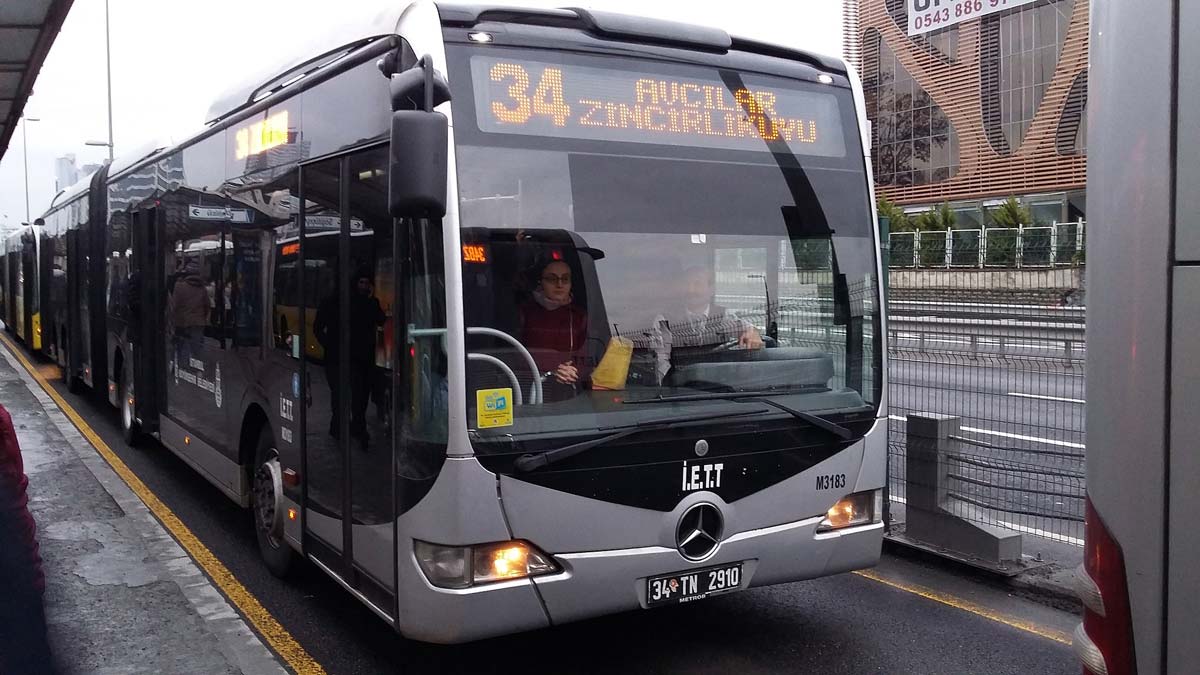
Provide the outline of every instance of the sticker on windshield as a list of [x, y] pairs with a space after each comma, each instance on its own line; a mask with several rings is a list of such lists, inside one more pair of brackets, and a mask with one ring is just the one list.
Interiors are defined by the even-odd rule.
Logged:
[[513, 425], [512, 388], [477, 389], [477, 428], [483, 429], [509, 426]]

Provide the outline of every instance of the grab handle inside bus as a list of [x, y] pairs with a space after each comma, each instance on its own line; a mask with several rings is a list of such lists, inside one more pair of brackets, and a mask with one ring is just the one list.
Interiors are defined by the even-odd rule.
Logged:
[[424, 56], [412, 68], [392, 75], [389, 83], [393, 112], [390, 141], [389, 166], [389, 210], [393, 217], [439, 218], [445, 215], [448, 160], [448, 121], [444, 114], [436, 112], [432, 108], [450, 99], [449, 88], [443, 76], [435, 71], [429, 56]]

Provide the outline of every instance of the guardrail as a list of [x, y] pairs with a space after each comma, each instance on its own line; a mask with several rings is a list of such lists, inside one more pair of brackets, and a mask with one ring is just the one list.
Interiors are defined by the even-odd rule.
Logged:
[[1086, 307], [1080, 306], [1036, 305], [997, 303], [975, 303], [890, 300], [888, 306], [891, 316], [921, 313], [932, 313], [938, 316], [996, 316], [1008, 318], [1015, 317], [1053, 317], [1061, 321], [1076, 321], [1082, 323], [1086, 317]]
[[[1061, 344], [1062, 358], [1069, 366], [1078, 359], [1085, 340], [1086, 308], [984, 303], [936, 303], [916, 301], [895, 301], [889, 304], [889, 348], [911, 348], [911, 344], [901, 344], [906, 340], [915, 343], [918, 352], [930, 352], [931, 336], [952, 336], [961, 338], [966, 352], [974, 357], [984, 352], [995, 355], [1008, 355], [1012, 347], [1032, 342]], [[950, 351], [963, 352], [962, 347]]]

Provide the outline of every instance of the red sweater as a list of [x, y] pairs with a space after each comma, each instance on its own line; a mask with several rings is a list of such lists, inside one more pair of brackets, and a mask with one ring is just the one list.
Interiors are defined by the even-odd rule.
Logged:
[[572, 303], [550, 311], [533, 300], [521, 306], [521, 341], [530, 351], [541, 372], [552, 371], [560, 364], [573, 360], [582, 378], [590, 370], [584, 362], [588, 332], [587, 313]]
[[10, 549], [4, 554], [14, 556], [7, 561], [20, 567], [19, 573], [26, 579], [8, 579], [9, 582], [29, 583], [40, 593], [44, 591], [45, 583], [39, 551], [39, 545], [35, 537], [35, 523], [27, 507], [28, 499], [26, 491], [28, 480], [23, 471], [23, 461], [11, 417], [5, 408], [0, 404], [0, 517], [2, 521], [0, 530], [15, 536], [16, 541], [0, 541], [0, 546]]

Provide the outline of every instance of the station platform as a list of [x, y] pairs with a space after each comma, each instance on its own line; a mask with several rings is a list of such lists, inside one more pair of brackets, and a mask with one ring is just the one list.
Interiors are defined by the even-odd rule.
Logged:
[[273, 674], [286, 672], [274, 655], [140, 499], [23, 366], [6, 344], [0, 344], [0, 402], [11, 414], [28, 478], [29, 509], [35, 519], [46, 581], [44, 603], [53, 662], [48, 670], [61, 673], [217, 673]]

